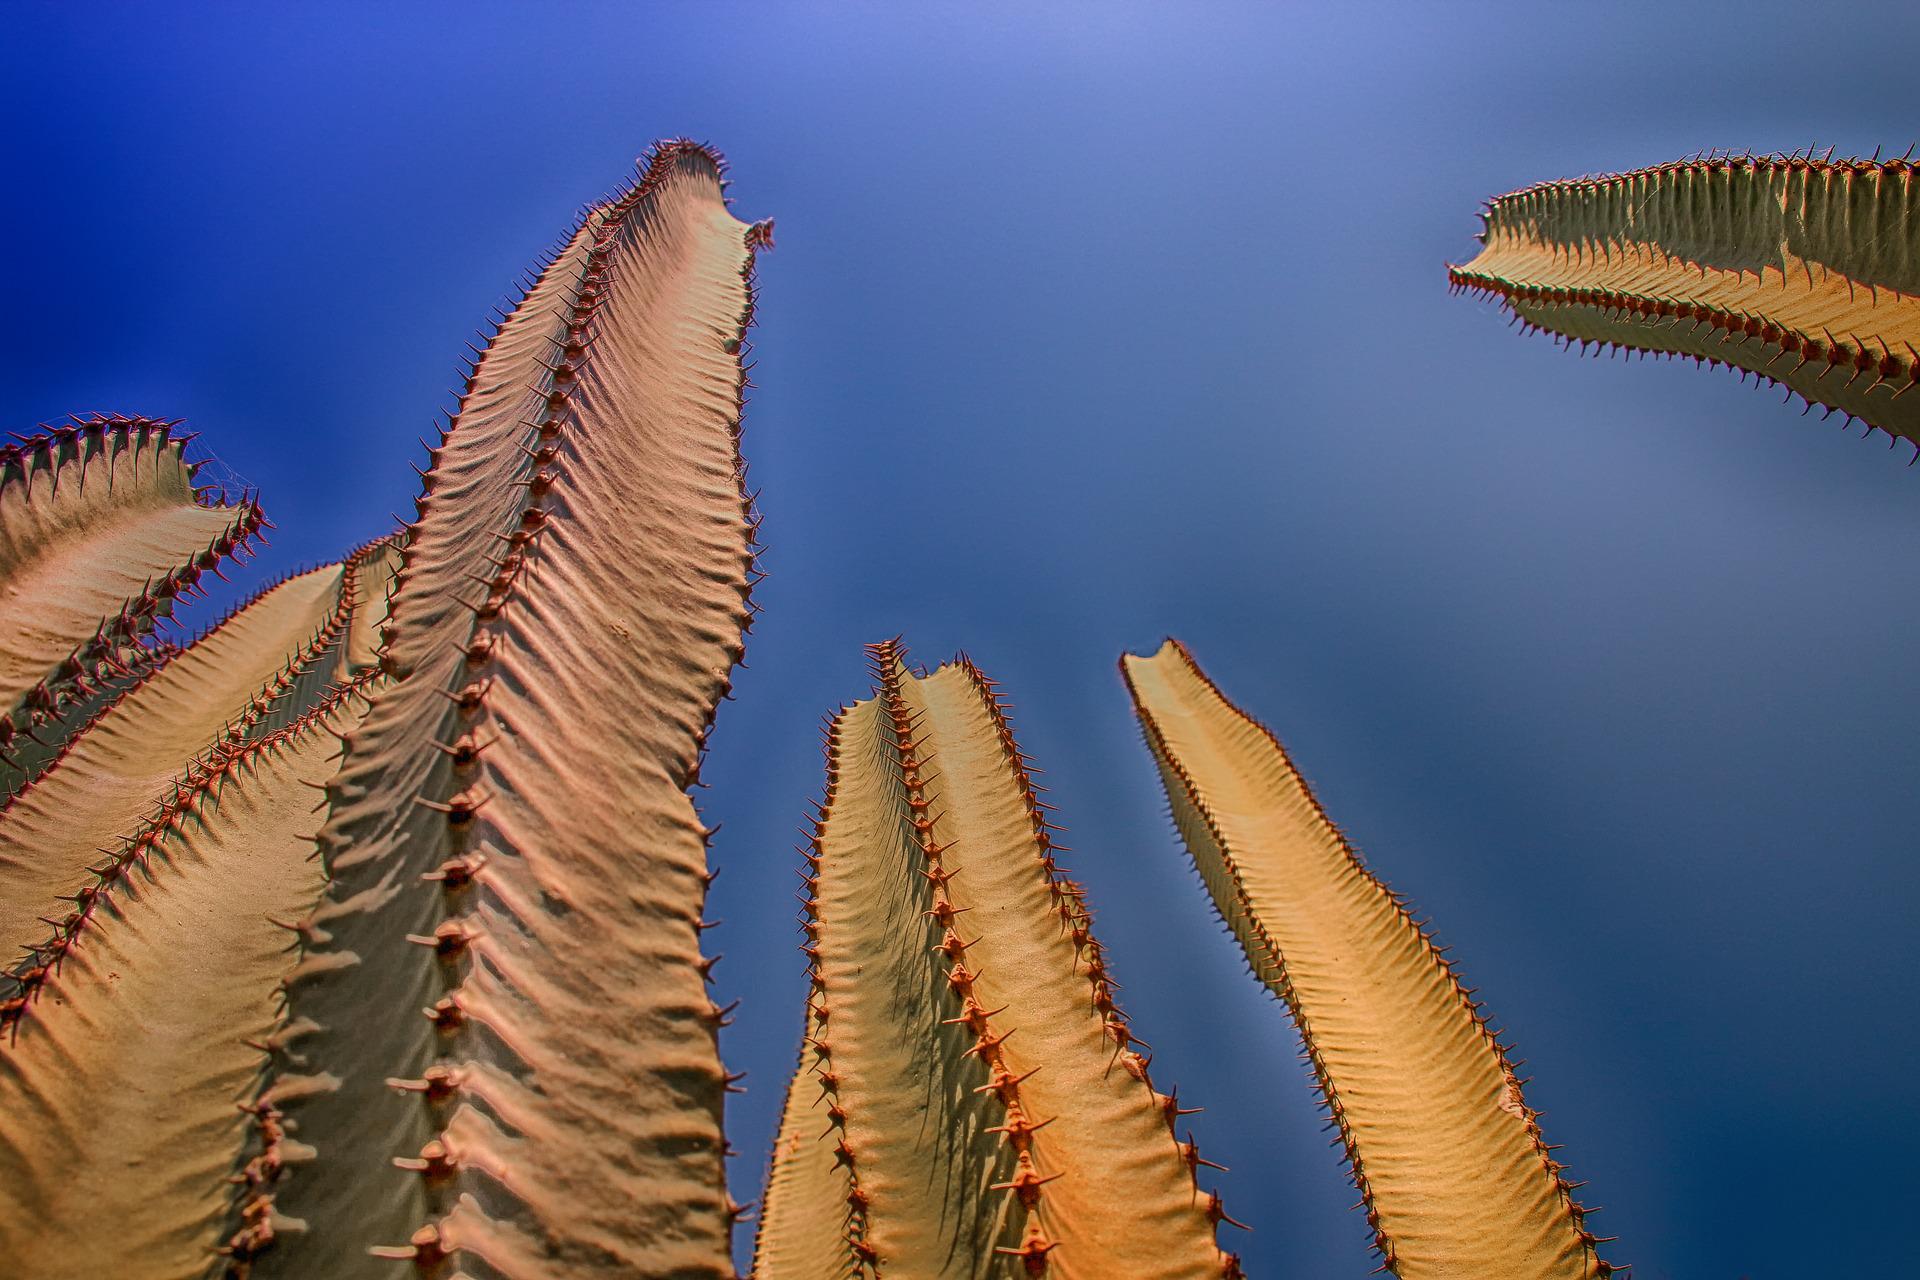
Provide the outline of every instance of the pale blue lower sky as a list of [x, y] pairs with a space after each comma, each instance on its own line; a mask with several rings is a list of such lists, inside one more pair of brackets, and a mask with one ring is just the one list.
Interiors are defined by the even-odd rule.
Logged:
[[1374, 1267], [1280, 1008], [1251, 982], [1183, 862], [1113, 662], [1179, 633], [1226, 688], [1276, 729], [1377, 869], [1424, 908], [1531, 1065], [1530, 1097], [1638, 1279], [1911, 1275], [1896, 1223], [1912, 1209], [1915, 1095], [1920, 719], [1920, 467], [1735, 382], [1676, 366], [1574, 358], [1446, 290], [1443, 263], [1469, 257], [1481, 199], [1534, 180], [1666, 161], [1705, 147], [1903, 149], [1920, 133], [1914, 10], [1904, 5], [1191, 5], [1150, 6], [881, 6], [8, 6], [0, 16], [9, 334], [0, 347], [0, 428], [93, 408], [185, 416], [280, 525], [263, 572], [331, 556], [411, 509], [416, 451], [469, 334], [519, 269], [656, 136], [691, 133], [729, 154], [741, 216], [778, 218], [778, 250], [765, 259], [746, 445], [766, 520], [764, 615], [714, 739], [702, 807], [716, 821], [721, 1001], [746, 997], [724, 1047], [752, 1087], [731, 1109], [738, 1198], [752, 1200], [799, 1029], [802, 965], [790, 945], [792, 830], [818, 785], [817, 717], [866, 689], [861, 642], [899, 633], [929, 662], [963, 647], [1010, 688], [1024, 745], [1046, 768], [1134, 1019], [1214, 1158], [1254, 1276], [1356, 1279]]

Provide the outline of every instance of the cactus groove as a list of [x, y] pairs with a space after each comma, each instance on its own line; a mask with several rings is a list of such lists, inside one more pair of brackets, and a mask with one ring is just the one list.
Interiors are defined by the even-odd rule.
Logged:
[[721, 1109], [726, 1084], [700, 950], [708, 836], [686, 796], [749, 616], [754, 523], [737, 448], [754, 245], [765, 239], [727, 211], [718, 156], [690, 142], [657, 147], [638, 182], [588, 212], [488, 344], [468, 379], [460, 411], [438, 444], [397, 574], [383, 662], [398, 678], [349, 741], [321, 841], [330, 886], [304, 930], [310, 943], [289, 984], [292, 1024], [280, 1072], [260, 1096], [299, 1145], [243, 1204], [247, 1222], [232, 1239], [236, 1270], [263, 1276], [337, 1275], [344, 1259], [364, 1275], [729, 1277], [733, 1207], [725, 1195]]
[[1126, 654], [1120, 664], [1181, 834], [1221, 915], [1243, 946], [1251, 969], [1286, 1005], [1304, 1042], [1317, 1085], [1334, 1120], [1385, 1268], [1402, 1277], [1498, 1276], [1512, 1280], [1584, 1280], [1611, 1275], [1561, 1169], [1524, 1100], [1508, 1053], [1448, 961], [1395, 894], [1369, 871], [1323, 810], [1273, 734], [1225, 699], [1179, 642], [1170, 640], [1150, 659]]
[[1489, 202], [1478, 256], [1448, 271], [1452, 287], [1495, 297], [1527, 327], [1546, 329], [1572, 343], [1688, 357], [1749, 372], [1818, 404], [1909, 442], [1920, 460], [1920, 395], [1909, 395], [1920, 373], [1920, 196], [1915, 195], [1916, 165], [1908, 160], [1833, 160], [1829, 157], [1720, 155], [1597, 178], [1539, 184]]
[[[804, 926], [810, 968], [809, 1033], [776, 1146], [755, 1271], [760, 1280], [838, 1274], [921, 1276], [1210, 1277], [1239, 1274], [1236, 1260], [1215, 1245], [1215, 1226], [1226, 1218], [1218, 1195], [1198, 1188], [1199, 1151], [1174, 1135], [1178, 1106], [1153, 1088], [1144, 1057], [1113, 997], [1114, 986], [1080, 889], [1059, 868], [1049, 805], [1040, 800], [994, 685], [964, 658], [920, 679], [908, 674], [897, 641], [872, 647], [878, 695], [841, 712], [830, 728], [827, 800], [811, 841]], [[830, 1240], [816, 1215], [839, 1195], [841, 1240]]]

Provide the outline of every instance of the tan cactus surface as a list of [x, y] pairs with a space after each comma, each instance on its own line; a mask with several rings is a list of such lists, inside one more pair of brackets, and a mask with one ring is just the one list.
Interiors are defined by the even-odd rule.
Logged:
[[1603, 177], [1540, 184], [1492, 200], [1479, 255], [1448, 273], [1453, 286], [1496, 297], [1522, 321], [1574, 341], [1684, 356], [1759, 374], [1807, 400], [1844, 413], [1920, 447], [1920, 395], [1909, 395], [1920, 372], [1920, 201], [1913, 162], [1818, 159], [1796, 156], [1716, 156]]
[[317, 789], [332, 772], [336, 737], [358, 720], [359, 691], [348, 686], [286, 730], [244, 745], [226, 744], [191, 769], [165, 807], [119, 842], [99, 879], [39, 948], [46, 975], [0, 1052], [0, 1255], [8, 1274], [66, 1280], [120, 1277], [192, 1279], [209, 1273], [253, 1123], [245, 1112], [280, 1021], [276, 990], [294, 955], [288, 925], [309, 910], [322, 884], [319, 866], [311, 859]]
[[1238, 1273], [1214, 1242], [1222, 1202], [1197, 1186], [1198, 1151], [1175, 1138], [1173, 1098], [1156, 1092], [1123, 1016], [1080, 889], [1060, 872], [1047, 805], [1039, 800], [992, 683], [964, 660], [915, 679], [894, 642], [873, 648], [878, 695], [841, 712], [830, 727], [827, 800], [814, 837], [805, 928], [812, 979], [808, 1036], [776, 1146], [755, 1274], [762, 1279], [851, 1274], [906, 1276], [1211, 1277]]
[[299, 1156], [245, 1201], [235, 1263], [262, 1276], [402, 1275], [457, 1270], [485, 1276], [729, 1276], [732, 1209], [725, 1192], [721, 1111], [726, 1083], [699, 945], [708, 837], [686, 793], [747, 621], [753, 517], [743, 491], [737, 441], [755, 231], [727, 211], [717, 157], [688, 142], [657, 148], [639, 183], [589, 212], [492, 339], [438, 448], [397, 578], [384, 662], [398, 677], [349, 741], [321, 841], [330, 886], [304, 930], [310, 943], [289, 987], [293, 1021], [276, 1078], [262, 1096], [299, 1138]]
[[221, 743], [254, 735], [255, 726], [289, 706], [291, 693], [309, 669], [338, 662], [338, 642], [350, 610], [349, 565], [336, 564], [294, 577], [262, 593], [107, 707], [58, 759], [0, 810], [0, 947], [10, 954], [35, 940], [60, 897], [80, 890], [101, 850], [165, 800], [188, 764]]
[[5, 755], [17, 733], [52, 717], [60, 696], [79, 682], [120, 666], [114, 652], [150, 630], [155, 618], [170, 613], [174, 598], [246, 543], [261, 521], [258, 507], [250, 501], [230, 506], [194, 484], [194, 466], [183, 457], [187, 440], [169, 420], [95, 416], [38, 433], [0, 450], [0, 722], [0, 755]]
[[1548, 1147], [1501, 1044], [1449, 963], [1396, 896], [1364, 866], [1272, 735], [1218, 692], [1183, 647], [1170, 640], [1151, 658], [1126, 655], [1121, 665], [1150, 749], [1161, 771], [1176, 824], [1220, 913], [1241, 943], [1254, 974], [1284, 1001], [1302, 1036], [1320, 1089], [1336, 1122], [1386, 1268], [1401, 1276], [1577, 1280], [1611, 1274]]

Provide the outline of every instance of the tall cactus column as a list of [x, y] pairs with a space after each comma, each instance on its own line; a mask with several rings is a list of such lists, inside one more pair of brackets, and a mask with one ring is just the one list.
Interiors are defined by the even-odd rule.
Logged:
[[1125, 656], [1121, 666], [1182, 836], [1220, 913], [1244, 948], [1252, 972], [1283, 1000], [1300, 1032], [1319, 1088], [1331, 1113], [1386, 1268], [1402, 1277], [1501, 1277], [1505, 1280], [1587, 1280], [1612, 1274], [1561, 1170], [1523, 1098], [1508, 1054], [1449, 962], [1394, 893], [1367, 869], [1316, 800], [1274, 736], [1224, 698], [1177, 641], [1148, 658]]
[[321, 841], [331, 885], [303, 932], [311, 942], [288, 987], [295, 1024], [261, 1103], [283, 1114], [289, 1135], [276, 1178], [249, 1194], [235, 1258], [261, 1276], [407, 1275], [731, 1277], [720, 1111], [726, 1086], [700, 949], [708, 837], [686, 793], [748, 619], [753, 527], [737, 447], [753, 248], [765, 237], [728, 213], [717, 156], [689, 142], [662, 144], [632, 188], [590, 211], [492, 339], [435, 454], [397, 581], [384, 661], [399, 683], [377, 695], [364, 727], [350, 738]]

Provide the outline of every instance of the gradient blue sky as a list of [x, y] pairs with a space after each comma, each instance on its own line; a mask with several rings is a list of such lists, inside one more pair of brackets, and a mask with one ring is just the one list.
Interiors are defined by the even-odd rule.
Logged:
[[1235, 1214], [1258, 1229], [1235, 1242], [1256, 1277], [1360, 1278], [1374, 1266], [1279, 1008], [1245, 974], [1178, 849], [1113, 662], [1176, 632], [1231, 694], [1273, 725], [1377, 869], [1424, 907], [1531, 1064], [1530, 1097], [1638, 1279], [1912, 1275], [1896, 1229], [1914, 1197], [1919, 771], [1920, 468], [1721, 375], [1570, 356], [1446, 290], [1442, 264], [1469, 256], [1481, 198], [1538, 179], [1660, 162], [1706, 147], [1904, 149], [1920, 132], [1911, 5], [1103, 6], [692, 5], [83, 6], [11, 4], [0, 15], [9, 332], [0, 346], [0, 427], [96, 408], [186, 417], [233, 474], [259, 487], [280, 530], [262, 571], [330, 557], [411, 510], [417, 449], [470, 333], [518, 270], [657, 135], [693, 134], [729, 154], [741, 216], [778, 218], [778, 250], [765, 259], [746, 445], [766, 520], [765, 613], [714, 739], [702, 809], [716, 820], [721, 1000], [745, 997], [724, 1049], [752, 1086], [731, 1110], [737, 1196], [752, 1200], [799, 1030], [801, 961], [792, 949], [793, 829], [819, 785], [818, 716], [867, 689], [860, 643], [899, 632], [929, 662], [963, 647], [1010, 687], [1024, 744], [1045, 766], [1156, 1075], [1208, 1110], [1192, 1122]]

